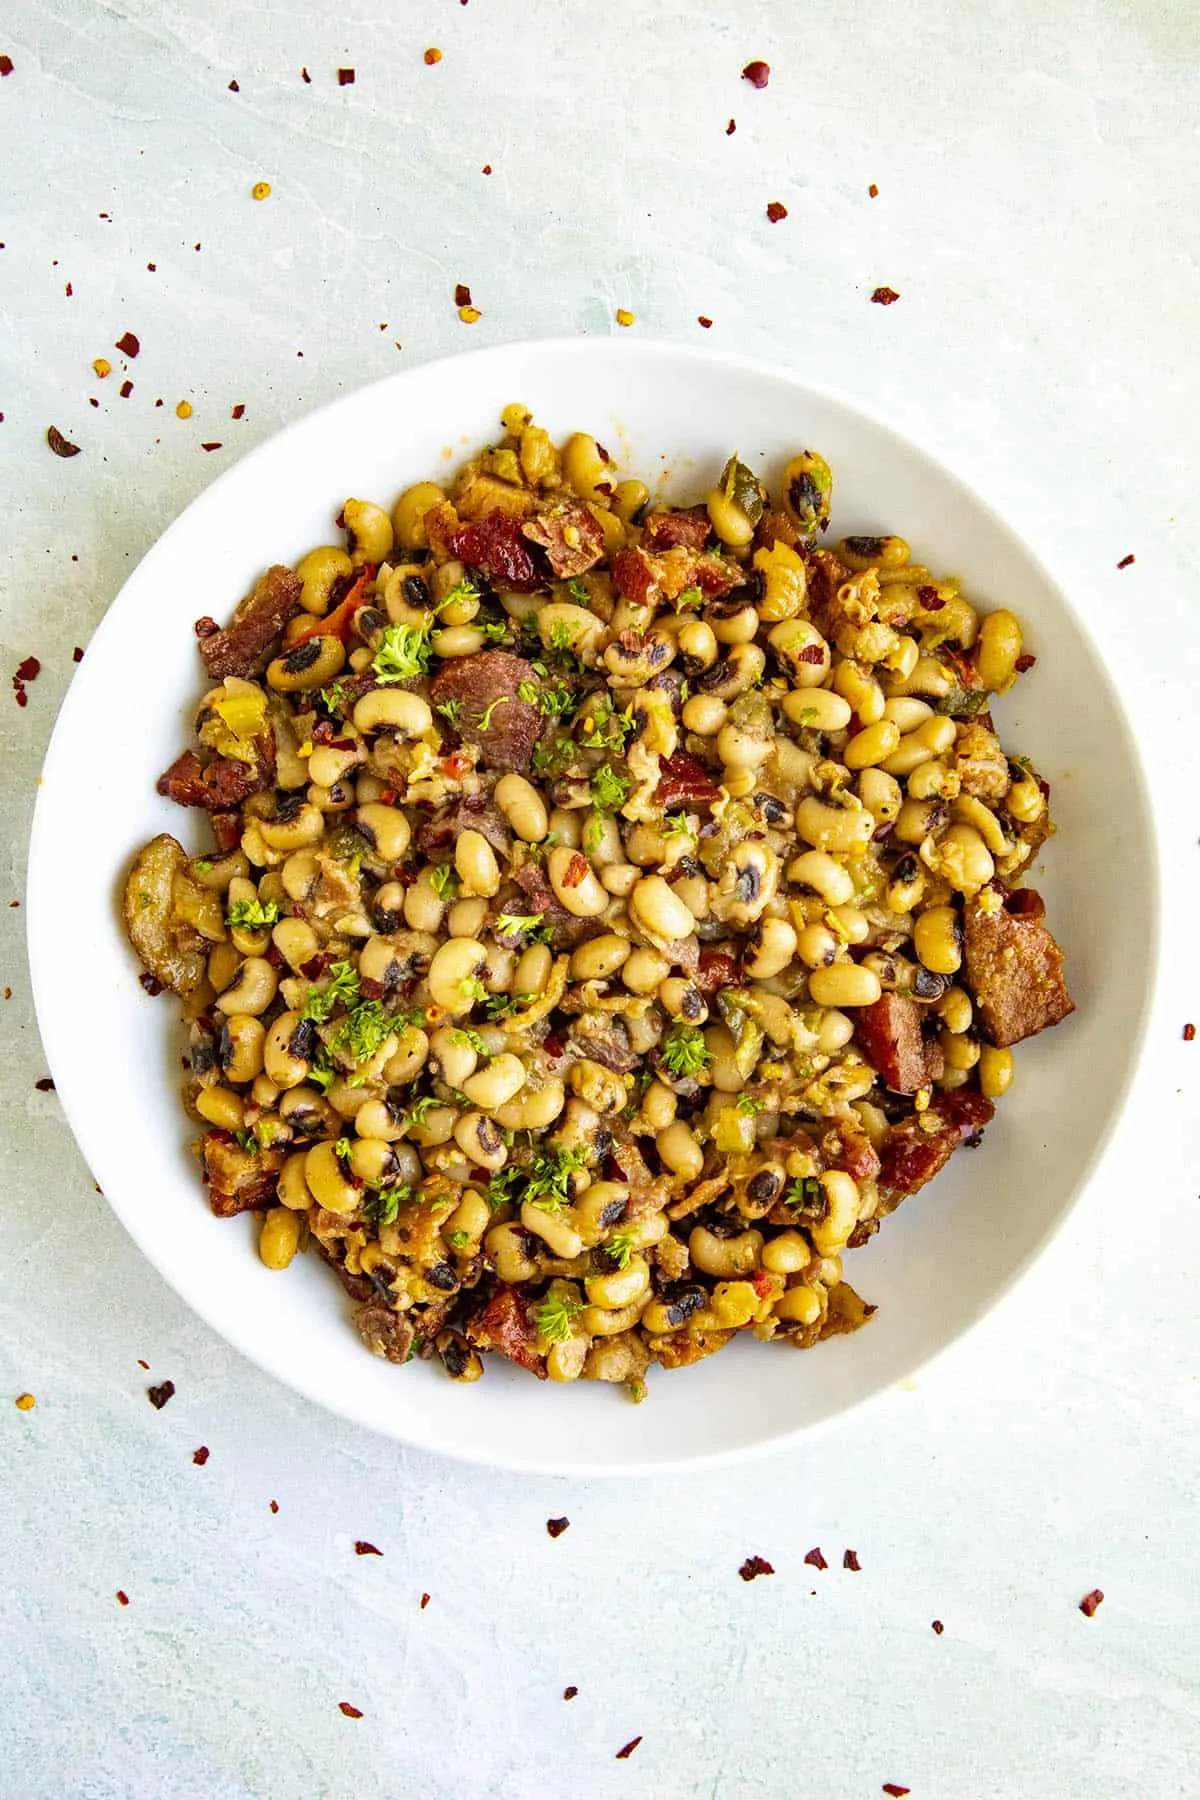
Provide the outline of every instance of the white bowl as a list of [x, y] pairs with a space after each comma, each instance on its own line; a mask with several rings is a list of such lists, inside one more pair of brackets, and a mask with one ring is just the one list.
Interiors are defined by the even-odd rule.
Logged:
[[[908, 1375], [982, 1317], [1049, 1240], [1088, 1177], [1118, 1114], [1139, 1048], [1157, 941], [1154, 839], [1135, 748], [1108, 676], [1081, 622], [1041, 565], [980, 499], [928, 456], [852, 407], [767, 367], [665, 344], [586, 340], [505, 346], [421, 366], [345, 397], [293, 425], [220, 477], [172, 526], [131, 576], [95, 635], [64, 704], [47, 757], [33, 831], [27, 916], [37, 1013], [59, 1096], [92, 1172], [134, 1240], [192, 1308], [253, 1361], [327, 1408], [412, 1444], [489, 1464], [574, 1473], [646, 1472], [726, 1460], [785, 1443]], [[133, 849], [163, 829], [199, 845], [197, 821], [155, 794], [154, 780], [189, 740], [189, 715], [203, 684], [191, 623], [204, 613], [225, 619], [261, 569], [327, 540], [346, 496], [392, 497], [497, 433], [499, 409], [519, 399], [556, 435], [587, 428], [633, 473], [669, 478], [677, 495], [697, 494], [733, 448], [772, 475], [797, 447], [819, 448], [834, 468], [834, 534], [901, 531], [936, 570], [960, 574], [976, 601], [1016, 608], [1039, 665], [997, 709], [1005, 746], [1029, 753], [1052, 783], [1059, 831], [1036, 878], [1065, 951], [1076, 1016], [1017, 1051], [1017, 1081], [980, 1149], [962, 1153], [848, 1262], [851, 1280], [880, 1310], [869, 1328], [806, 1353], [744, 1340], [686, 1372], [651, 1371], [648, 1401], [636, 1408], [606, 1384], [549, 1385], [492, 1358], [481, 1383], [461, 1387], [419, 1362], [399, 1370], [366, 1354], [348, 1321], [348, 1303], [330, 1270], [308, 1257], [280, 1276], [259, 1264], [251, 1219], [215, 1220], [205, 1201], [178, 1097], [180, 1036], [171, 999], [148, 1000], [118, 923], [116, 896]]]

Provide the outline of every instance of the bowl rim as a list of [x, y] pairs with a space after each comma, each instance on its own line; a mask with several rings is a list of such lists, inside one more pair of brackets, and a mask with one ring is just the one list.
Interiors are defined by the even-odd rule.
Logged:
[[[1069, 1193], [1037, 1239], [990, 1292], [968, 1324], [902, 1372], [906, 1381], [923, 1375], [966, 1343], [1021, 1284], [1073, 1216], [1126, 1118], [1162, 978], [1162, 819], [1124, 700], [1094, 633], [1041, 555], [937, 452], [834, 384], [814, 381], [770, 360], [665, 338], [563, 335], [545, 338], [522, 338], [432, 356], [311, 407], [262, 440], [197, 492], [153, 541], [125, 577], [89, 640], [89, 648], [113, 629], [145, 562], [169, 545], [195, 507], [215, 491], [242, 480], [283, 443], [341, 407], [360, 402], [365, 393], [401, 388], [414, 376], [446, 364], [486, 367], [515, 355], [611, 355], [619, 359], [678, 363], [767, 379], [803, 397], [831, 404], [929, 466], [968, 496], [997, 531], [1012, 542], [1042, 578], [1096, 657], [1147, 827], [1145, 984], [1114, 1102]], [[207, 1302], [212, 1288], [161, 1267], [137, 1211], [104, 1189], [104, 1199], [126, 1232], [162, 1279], [206, 1325], [262, 1372], [316, 1407], [404, 1447], [468, 1466], [577, 1479], [647, 1479], [711, 1471], [794, 1448], [882, 1401], [896, 1389], [888, 1380], [821, 1418], [767, 1433], [752, 1443], [656, 1460], [590, 1461], [585, 1457], [472, 1452], [470, 1444], [431, 1443], [418, 1427], [411, 1434], [315, 1392], [236, 1321], [214, 1318]], [[50, 993], [51, 909], [39, 904], [43, 840], [49, 828], [51, 781], [69, 742], [72, 684], [65, 691], [43, 758], [29, 838], [25, 888], [26, 938], [35, 1016], [51, 1074], [55, 1074], [56, 1016]], [[86, 1118], [81, 1128], [61, 1094], [67, 1124], [90, 1170], [106, 1160], [103, 1135]]]

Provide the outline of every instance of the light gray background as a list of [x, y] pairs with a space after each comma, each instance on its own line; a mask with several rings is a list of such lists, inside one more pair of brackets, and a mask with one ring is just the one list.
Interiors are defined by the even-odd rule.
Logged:
[[[0, 1793], [17, 1797], [587, 1797], [869, 1796], [900, 1782], [919, 1800], [1194, 1796], [1200, 1787], [1197, 1687], [1197, 1059], [1180, 1028], [1197, 1017], [1196, 478], [1199, 26], [1192, 0], [970, 0], [965, 4], [732, 0], [721, 9], [543, 0], [247, 8], [224, 0], [9, 0], [0, 41], [16, 68], [0, 85], [0, 630], [8, 671], [32, 651], [45, 665], [25, 711], [0, 698], [0, 967], [6, 1231], [0, 1291]], [[237, 455], [312, 405], [419, 358], [513, 337], [616, 330], [615, 308], [634, 310], [637, 331], [756, 353], [841, 388], [942, 454], [1029, 539], [1083, 608], [1125, 689], [1161, 804], [1170, 919], [1164, 977], [1135, 1099], [1107, 1163], [1054, 1248], [1014, 1297], [934, 1370], [797, 1453], [704, 1479], [586, 1486], [481, 1473], [408, 1454], [326, 1417], [259, 1375], [184, 1311], [109, 1216], [41, 1076], [17, 900], [39, 763], [72, 663], [128, 571], [185, 503]], [[79, 1027], [104, 1043], [65, 895], [62, 951], [79, 969]], [[142, 339], [127, 401], [114, 341], [129, 328]], [[45, 448], [51, 422], [84, 448], [66, 463]], [[744, 1586], [736, 1568], [755, 1551], [778, 1572]], [[452, 305], [461, 280], [484, 315], [465, 328]], [[738, 79], [751, 56], [773, 66], [765, 93]], [[143, 1388], [170, 1376], [179, 1393], [159, 1414]], [[1095, 1584], [1108, 1598], [1090, 1622], [1076, 1603]], [[903, 297], [887, 310], [867, 300], [885, 282]], [[801, 1558], [817, 1543], [832, 1566], [819, 1576]], [[572, 1529], [552, 1543], [543, 1521], [565, 1512]], [[131, 669], [123, 708], [153, 672]]]

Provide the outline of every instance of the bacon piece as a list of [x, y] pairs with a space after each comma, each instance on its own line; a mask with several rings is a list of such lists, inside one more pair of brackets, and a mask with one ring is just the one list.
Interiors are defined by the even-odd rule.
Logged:
[[280, 1151], [263, 1150], [256, 1154], [247, 1153], [225, 1132], [209, 1131], [202, 1140], [202, 1162], [209, 1179], [209, 1204], [217, 1217], [229, 1217], [248, 1210], [267, 1207], [274, 1199], [283, 1158]]
[[860, 1184], [878, 1177], [881, 1166], [880, 1158], [869, 1137], [852, 1119], [839, 1121], [821, 1138], [821, 1154], [826, 1167], [842, 1169]]
[[1044, 905], [1037, 891], [1022, 888], [1008, 895], [1000, 909], [989, 913], [976, 899], [964, 908], [964, 947], [965, 983], [974, 998], [982, 1031], [995, 1046], [1007, 1047], [1062, 1021], [1075, 1009], [1061, 972], [1064, 954], [1044, 922]]
[[737, 984], [739, 978], [737, 959], [731, 953], [702, 946], [699, 951], [697, 969], [694, 977], [695, 985], [706, 998], [710, 998], [723, 989]]
[[610, 571], [613, 583], [619, 596], [636, 604], [646, 604], [655, 585], [655, 571], [641, 550], [633, 547], [627, 547], [617, 552], [610, 565]]
[[544, 550], [554, 575], [560, 579], [574, 579], [595, 566], [604, 556], [604, 537], [600, 526], [585, 505], [574, 504], [538, 514], [523, 525], [523, 536]]
[[466, 1336], [477, 1348], [497, 1351], [536, 1375], [540, 1379], [546, 1379], [545, 1357], [535, 1348], [538, 1334], [527, 1299], [513, 1287], [502, 1285], [484, 1307], [467, 1320], [465, 1328]]
[[661, 762], [659, 783], [654, 798], [657, 805], [667, 808], [681, 805], [696, 806], [711, 806], [719, 797], [719, 791], [704, 765], [697, 757], [686, 751], [678, 751]]
[[806, 551], [808, 609], [811, 620], [826, 638], [832, 636], [841, 619], [841, 612], [837, 605], [837, 592], [840, 586], [850, 579], [851, 572], [832, 552], [816, 549]]
[[[250, 795], [271, 786], [274, 775], [273, 741], [271, 757], [263, 756], [253, 765], [229, 758], [217, 758], [204, 767], [195, 751], [183, 752], [157, 782], [157, 792], [185, 807], [204, 807], [211, 810], [225, 812], [238, 805]], [[265, 748], [264, 738], [255, 741]]]
[[471, 567], [482, 570], [497, 586], [510, 591], [528, 593], [546, 585], [544, 575], [523, 535], [521, 519], [499, 509], [493, 509], [483, 517], [459, 528], [449, 537], [452, 553]]
[[[405, 1316], [396, 1312], [381, 1301], [372, 1301], [356, 1308], [353, 1314], [353, 1322], [365, 1346], [373, 1354], [395, 1364], [403, 1364], [409, 1359], [415, 1334], [413, 1326]], [[366, 1554], [381, 1554], [367, 1545]]]
[[783, 542], [788, 548], [797, 548], [800, 542], [800, 536], [789, 514], [782, 510], [768, 509], [763, 514], [755, 531], [754, 544], [756, 549], [772, 549], [777, 542]]
[[706, 599], [719, 598], [738, 586], [745, 585], [746, 577], [741, 569], [711, 552], [705, 552], [697, 557], [691, 571], [691, 585], [699, 586]]
[[989, 801], [1002, 800], [1010, 786], [1008, 764], [998, 737], [982, 723], [975, 721], [960, 727], [954, 751], [954, 771], [960, 776], [962, 792]]
[[711, 531], [711, 524], [706, 508], [702, 506], [684, 510], [658, 509], [651, 512], [645, 519], [642, 543], [646, 550], [656, 552], [678, 546], [698, 551], [703, 550]]
[[210, 816], [210, 824], [217, 849], [223, 854], [233, 851], [240, 842], [243, 827], [240, 812], [231, 811], [211, 811]]
[[544, 869], [537, 863], [527, 862], [513, 871], [513, 879], [528, 898], [530, 912], [543, 914], [543, 923], [550, 927], [554, 948], [558, 950], [571, 949], [604, 930], [596, 920], [577, 917], [567, 912], [555, 894]]
[[248, 677], [265, 664], [270, 650], [286, 623], [300, 609], [301, 579], [285, 566], [273, 565], [260, 578], [249, 595], [239, 605], [229, 627], [207, 635], [198, 643], [209, 677], [218, 680], [231, 676]]
[[421, 827], [418, 833], [418, 847], [425, 856], [436, 859], [451, 851], [458, 837], [466, 830], [473, 830], [483, 837], [499, 856], [505, 856], [512, 848], [512, 833], [499, 810], [485, 792], [463, 797], [444, 816]]
[[925, 1037], [922, 1028], [922, 1011], [913, 1000], [896, 994], [884, 994], [877, 1002], [855, 1011], [855, 1033], [867, 1059], [877, 1070], [888, 1088], [897, 1093], [912, 1094], [939, 1078], [944, 1068], [944, 1058], [938, 1045]]
[[882, 1211], [891, 1211], [907, 1196], [912, 1195], [937, 1174], [960, 1144], [984, 1129], [995, 1113], [991, 1102], [973, 1090], [959, 1089], [938, 1095], [926, 1113], [914, 1114], [893, 1126], [883, 1146], [879, 1182]]
[[522, 683], [538, 684], [536, 673], [529, 662], [503, 651], [490, 650], [448, 660], [435, 678], [430, 689], [430, 700], [435, 709], [449, 701], [460, 704], [455, 726], [463, 742], [479, 746], [483, 762], [495, 770], [528, 772], [543, 722], [537, 708], [520, 699], [517, 692]]

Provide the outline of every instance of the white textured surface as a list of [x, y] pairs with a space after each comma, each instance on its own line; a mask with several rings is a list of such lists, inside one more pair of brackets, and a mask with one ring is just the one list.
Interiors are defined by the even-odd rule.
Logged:
[[[1109, 1161], [1046, 1260], [998, 1314], [929, 1375], [794, 1455], [696, 1481], [589, 1487], [480, 1474], [411, 1456], [326, 1418], [255, 1372], [194, 1321], [132, 1249], [94, 1191], [41, 1075], [17, 912], [0, 908], [7, 1241], [0, 1277], [0, 1792], [18, 1797], [465, 1796], [868, 1796], [897, 1781], [918, 1799], [1191, 1796], [1198, 1789], [1196, 1058], [1179, 1027], [1200, 1012], [1192, 891], [1197, 877], [1195, 541], [1195, 288], [1200, 249], [1195, 12], [1181, 0], [802, 8], [734, 0], [719, 16], [558, 0], [289, 8], [9, 0], [0, 34], [15, 71], [0, 83], [0, 462], [7, 513], [0, 545], [0, 632], [9, 669], [32, 650], [45, 664], [24, 711], [0, 702], [6, 898], [18, 897], [36, 768], [72, 661], [131, 565], [221, 463], [315, 402], [410, 359], [513, 336], [612, 329], [617, 304], [646, 332], [708, 338], [827, 378], [938, 450], [1026, 536], [1080, 601], [1124, 682], [1163, 802], [1169, 914], [1167, 969], [1139, 1091]], [[142, 339], [128, 401], [112, 342], [129, 328]], [[484, 319], [467, 330], [452, 305], [454, 282], [469, 282]], [[69, 463], [44, 447], [50, 422], [84, 447]], [[778, 1573], [744, 1587], [735, 1569], [756, 1550]], [[752, 55], [774, 68], [761, 94], [737, 78]], [[179, 1392], [158, 1414], [142, 1389], [169, 1376]], [[1108, 1596], [1091, 1622], [1076, 1603], [1095, 1584]], [[818, 1542], [833, 1566], [820, 1576], [800, 1560]], [[867, 304], [880, 282], [903, 296], [888, 310]], [[107, 353], [118, 372], [99, 385], [89, 364]], [[551, 1543], [543, 1521], [563, 1512], [573, 1526]], [[36, 1393], [30, 1415], [3, 1396]]]

